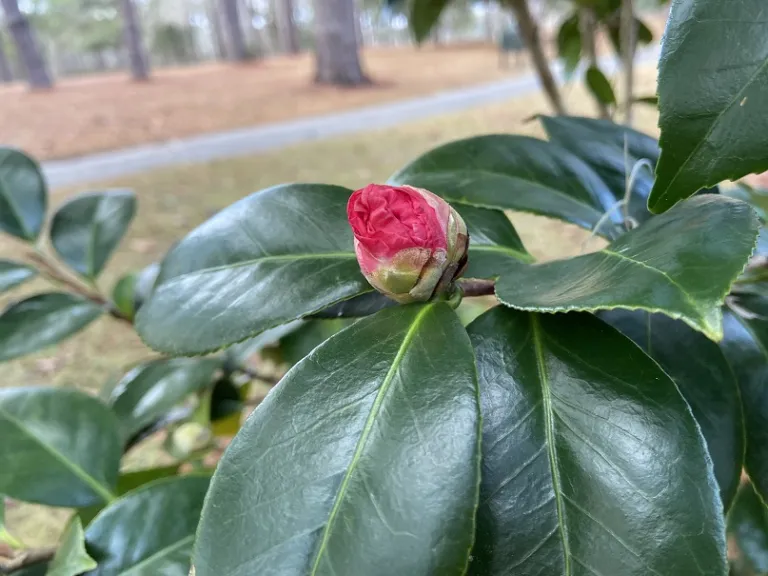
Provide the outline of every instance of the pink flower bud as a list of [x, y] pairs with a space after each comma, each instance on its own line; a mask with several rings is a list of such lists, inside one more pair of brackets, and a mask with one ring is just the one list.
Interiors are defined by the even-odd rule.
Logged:
[[351, 194], [347, 207], [347, 215], [355, 237], [354, 243], [356, 255], [362, 271], [370, 284], [380, 292], [401, 303], [425, 301], [447, 289], [453, 280], [461, 274], [466, 263], [468, 236], [465, 223], [456, 211], [445, 201], [427, 190], [406, 186], [395, 186], [371, 184]]

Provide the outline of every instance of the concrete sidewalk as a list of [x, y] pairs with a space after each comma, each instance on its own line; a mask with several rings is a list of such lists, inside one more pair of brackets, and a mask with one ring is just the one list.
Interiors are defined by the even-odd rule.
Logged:
[[[125, 176], [164, 167], [191, 164], [249, 155], [298, 143], [361, 131], [384, 128], [402, 123], [506, 100], [535, 92], [540, 88], [532, 72], [509, 80], [444, 92], [403, 101], [360, 108], [349, 111], [199, 136], [162, 143], [149, 144], [76, 158], [43, 162], [43, 169], [51, 188], [68, 186]], [[638, 56], [638, 64], [658, 59], [658, 47], [644, 52]], [[600, 63], [606, 73], [612, 73], [618, 68], [615, 59], [609, 58]], [[562, 67], [556, 62], [552, 70], [559, 82], [563, 82]]]

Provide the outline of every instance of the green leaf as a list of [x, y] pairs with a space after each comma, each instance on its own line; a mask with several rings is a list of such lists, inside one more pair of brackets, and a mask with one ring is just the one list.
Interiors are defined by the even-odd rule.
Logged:
[[137, 315], [136, 328], [149, 347], [174, 355], [202, 354], [244, 340], [268, 329], [315, 312], [371, 289], [360, 272], [353, 248], [352, 233], [346, 218], [346, 203], [351, 192], [338, 186], [294, 184], [274, 187], [251, 195], [225, 209], [192, 232], [169, 253], [163, 263], [157, 287]]
[[206, 476], [191, 475], [155, 481], [127, 494], [100, 513], [86, 529], [86, 540], [89, 550], [100, 566], [88, 576], [158, 575], [185, 576], [189, 571], [196, 529], [210, 479]]
[[658, 95], [650, 95], [648, 96], [639, 96], [633, 98], [633, 102], [637, 103], [646, 104], [652, 106], [657, 109], [658, 105]]
[[57, 210], [52, 220], [50, 234], [52, 245], [63, 262], [86, 278], [95, 279], [102, 270], [112, 253], [123, 237], [135, 213], [136, 207], [136, 198], [131, 190], [110, 190], [110, 191], [82, 194], [68, 201]]
[[335, 319], [314, 319], [304, 322], [301, 327], [281, 338], [280, 343], [280, 351], [282, 359], [290, 364], [296, 364], [318, 346], [335, 334], [350, 324], [350, 320], [345, 318]]
[[[595, 226], [603, 215], [614, 203], [614, 197], [606, 185], [592, 169], [573, 154], [548, 142], [518, 135], [487, 135], [460, 140], [440, 146], [424, 154], [390, 178], [390, 183], [407, 184], [428, 189], [449, 201], [481, 207], [528, 212], [561, 219], [589, 229]], [[606, 234], [612, 232], [609, 222], [601, 231]], [[613, 221], [620, 222], [620, 215], [612, 215]]]
[[91, 396], [72, 389], [31, 387], [0, 389], [0, 467], [0, 492], [16, 499], [53, 506], [80, 507], [111, 501], [118, 473], [121, 449], [116, 420], [107, 407]]
[[741, 313], [737, 314], [727, 309], [724, 310], [724, 337], [721, 346], [739, 382], [743, 404], [746, 434], [745, 467], [755, 487], [765, 500], [768, 495], [768, 389], [765, 385], [768, 369], [768, 300], [755, 294], [739, 295], [736, 303]]
[[262, 332], [255, 337], [234, 345], [228, 348], [225, 353], [226, 362], [229, 369], [232, 370], [245, 365], [250, 358], [263, 349], [267, 347], [277, 345], [282, 337], [298, 329], [304, 322], [299, 320]]
[[688, 200], [661, 216], [655, 217], [621, 237], [601, 251], [572, 258], [526, 267], [500, 277], [496, 284], [496, 295], [505, 305], [524, 310], [551, 312], [582, 310], [590, 311], [622, 308], [659, 312], [681, 320], [715, 340], [722, 339], [722, 316], [720, 308], [731, 285], [744, 268], [755, 245], [759, 225], [756, 215], [745, 203], [718, 195], [703, 195]]
[[[136, 470], [124, 473], [119, 476], [117, 482], [117, 487], [115, 491], [116, 496], [122, 496], [129, 492], [153, 481], [178, 475], [179, 471], [179, 464], [173, 464], [173, 465]], [[97, 504], [95, 505], [78, 509], [77, 514], [82, 521], [83, 525], [88, 526], [93, 519], [97, 516], [99, 512], [105, 508], [105, 504]]]
[[479, 476], [479, 418], [475, 369], [471, 345], [455, 313], [444, 302], [391, 308], [359, 321], [321, 345], [286, 375], [245, 423], [220, 462], [213, 479], [201, 521], [195, 555], [196, 576], [248, 574], [390, 576], [394, 574], [455, 576], [465, 574], [471, 545]]
[[51, 346], [73, 335], [83, 329], [103, 314], [104, 310], [101, 306], [78, 295], [68, 293], [50, 292], [36, 295], [9, 306], [0, 315], [0, 362], [26, 355]]
[[468, 266], [463, 276], [467, 278], [481, 278], [485, 279], [497, 277], [503, 272], [521, 262], [531, 263], [535, 260], [527, 251], [508, 217], [502, 211], [485, 209], [459, 203], [455, 207], [465, 221], [469, 232], [470, 240], [468, 260]]
[[722, 576], [726, 573], [725, 545], [722, 507], [704, 443], [688, 407], [673, 384], [660, 368], [628, 339], [590, 314], [538, 315], [496, 307], [468, 327], [477, 358], [483, 418], [483, 468], [476, 537], [470, 574], [479, 576], [600, 575], [643, 576]]
[[312, 315], [311, 318], [322, 318], [326, 319], [341, 318], [354, 318], [368, 316], [377, 312], [385, 308], [396, 306], [397, 303], [378, 292], [372, 290], [352, 298], [338, 303], [324, 309]]
[[736, 566], [740, 569], [739, 574], [753, 574], [758, 575], [768, 573], [768, 510], [750, 483], [746, 483], [740, 488], [728, 517], [727, 530], [729, 540], [738, 550], [735, 560]]
[[442, 13], [451, 0], [412, 0], [409, 22], [411, 30], [417, 43], [422, 43], [429, 35], [432, 30], [439, 20]]
[[745, 435], [741, 397], [736, 379], [724, 355], [717, 344], [680, 322], [661, 315], [637, 311], [615, 310], [599, 314], [601, 318], [630, 338], [658, 363], [665, 372], [675, 383], [690, 407], [706, 441], [708, 450], [714, 465], [714, 471], [720, 490], [720, 495], [725, 511], [729, 509], [738, 488], [744, 463]]
[[[591, 167], [610, 188], [615, 203], [623, 199], [628, 181], [634, 166], [642, 160], [650, 162], [650, 168], [643, 168], [636, 171], [629, 207], [629, 214], [638, 222], [642, 223], [651, 216], [647, 208], [647, 200], [654, 182], [653, 172], [659, 153], [658, 142], [649, 136], [608, 120], [565, 116], [550, 117], [540, 116], [540, 120], [550, 140], [579, 157]], [[617, 214], [621, 214], [622, 210], [615, 208]]]
[[765, 41], [765, 0], [748, 0], [732, 3], [715, 0], [689, 0], [674, 2], [668, 21], [660, 60], [658, 86], [662, 151], [657, 170], [657, 179], [649, 200], [649, 209], [658, 214], [700, 189], [727, 179], [736, 180], [750, 173], [768, 171], [768, 118], [765, 113], [765, 95], [768, 90], [768, 45]]
[[11, 572], [9, 576], [46, 576], [47, 569], [49, 564], [45, 562], [36, 563], [29, 566], [13, 572]]
[[142, 364], [134, 368], [124, 376], [111, 392], [108, 403], [119, 419], [121, 432], [124, 439], [129, 438], [165, 414], [192, 393], [212, 384], [214, 374], [222, 365], [220, 360], [203, 358], [178, 358], [157, 360]]
[[618, 102], [610, 82], [601, 70], [597, 66], [593, 65], [587, 69], [585, 76], [585, 80], [587, 87], [594, 98], [602, 104], [615, 106]]
[[138, 310], [151, 295], [154, 290], [160, 271], [160, 263], [152, 263], [143, 269], [138, 273], [137, 280], [134, 289], [134, 310]]
[[133, 318], [136, 308], [136, 288], [138, 280], [138, 275], [133, 273], [128, 273], [121, 277], [114, 287], [112, 294], [112, 300], [117, 310], [129, 319]]
[[570, 78], [576, 70], [581, 59], [582, 49], [582, 43], [578, 12], [573, 12], [565, 18], [559, 27], [556, 40], [558, 53], [559, 58], [563, 60], [566, 78]]
[[0, 147], [0, 230], [22, 239], [32, 241], [38, 237], [44, 222], [47, 205], [47, 187], [39, 165], [31, 158], [20, 151], [9, 148]]
[[0, 259], [0, 293], [7, 291], [17, 286], [34, 278], [37, 274], [37, 270], [33, 267], [22, 263], [16, 262], [10, 260]]
[[[617, 54], [623, 54], [621, 35], [621, 22], [615, 10], [607, 19], [604, 23], [608, 29], [609, 37], [614, 49]], [[636, 46], [640, 44], [650, 44], [654, 38], [652, 30], [641, 20], [637, 18], [635, 19], [636, 29]]]
[[81, 519], [75, 515], [70, 521], [62, 537], [54, 557], [47, 570], [46, 576], [76, 576], [96, 568], [97, 564], [88, 554], [85, 548], [85, 539]]

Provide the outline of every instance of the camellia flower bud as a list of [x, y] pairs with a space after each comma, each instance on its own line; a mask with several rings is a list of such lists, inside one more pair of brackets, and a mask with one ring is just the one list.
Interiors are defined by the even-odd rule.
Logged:
[[429, 191], [409, 186], [395, 186], [371, 184], [351, 194], [347, 207], [347, 215], [354, 234], [355, 252], [363, 274], [374, 288], [391, 298], [402, 303], [425, 301], [447, 289], [453, 280], [462, 274], [467, 262], [468, 233], [464, 221], [448, 203]]

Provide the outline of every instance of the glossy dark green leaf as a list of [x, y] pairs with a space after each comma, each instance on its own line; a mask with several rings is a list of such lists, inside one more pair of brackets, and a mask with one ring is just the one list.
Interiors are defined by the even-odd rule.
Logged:
[[570, 77], [576, 69], [581, 59], [582, 49], [582, 43], [578, 12], [573, 12], [564, 19], [559, 28], [556, 39], [559, 58], [563, 61], [566, 77]]
[[106, 406], [93, 397], [73, 389], [29, 387], [0, 389], [0, 492], [16, 499], [54, 506], [80, 507], [111, 501], [118, 474], [119, 461], [122, 451], [115, 417]]
[[59, 545], [47, 571], [45, 576], [78, 576], [97, 567], [97, 563], [88, 554], [85, 548], [85, 539], [81, 519], [77, 516], [73, 516], [61, 538]]
[[290, 333], [298, 329], [304, 322], [299, 320], [285, 324], [279, 326], [261, 333], [255, 337], [229, 347], [225, 352], [226, 364], [229, 369], [233, 370], [246, 364], [249, 359], [264, 348], [271, 346], [277, 345], [281, 338]]
[[721, 346], [739, 382], [743, 404], [746, 434], [746, 444], [745, 467], [755, 487], [765, 500], [768, 495], [768, 385], [768, 304], [768, 300], [760, 296], [752, 294], [739, 295], [735, 302], [739, 313], [724, 309], [724, 336]]
[[132, 319], [135, 313], [136, 295], [136, 285], [138, 281], [138, 274], [130, 273], [121, 277], [115, 285], [112, 294], [112, 300], [117, 310], [126, 317]]
[[501, 301], [511, 307], [532, 311], [555, 312], [576, 310], [637, 309], [662, 313], [681, 320], [715, 340], [722, 339], [722, 316], [720, 307], [731, 285], [741, 272], [754, 248], [759, 226], [757, 217], [748, 205], [740, 201], [717, 195], [704, 195], [689, 199], [664, 215], [656, 217], [621, 237], [601, 251], [572, 258], [526, 267], [501, 276], [496, 285], [496, 294]]
[[137, 314], [136, 328], [144, 341], [154, 349], [174, 355], [202, 354], [244, 340], [268, 329], [315, 312], [371, 289], [360, 272], [353, 248], [352, 233], [346, 217], [346, 204], [351, 191], [337, 186], [294, 184], [274, 187], [251, 195], [225, 209], [192, 232], [166, 256], [157, 285], [150, 299]]
[[738, 551], [734, 563], [738, 574], [758, 576], [768, 574], [768, 509], [750, 483], [745, 483], [739, 490], [731, 510], [728, 515], [727, 530], [729, 539]]
[[[629, 215], [641, 224], [651, 216], [647, 208], [647, 200], [654, 182], [653, 170], [659, 155], [658, 141], [649, 136], [608, 120], [565, 116], [549, 117], [540, 115], [541, 122], [551, 141], [577, 155], [591, 167], [610, 188], [616, 202], [625, 197], [625, 190], [633, 169], [637, 163], [644, 160], [650, 163], [650, 167], [636, 169], [629, 208]], [[617, 214], [622, 214], [621, 210], [616, 208]]]
[[704, 443], [688, 407], [674, 385], [661, 369], [626, 337], [590, 314], [538, 315], [496, 307], [468, 327], [477, 357], [483, 419], [482, 483], [471, 575], [560, 576], [568, 575], [655, 576], [721, 576], [725, 575], [725, 545], [722, 506]]
[[450, 2], [450, 0], [413, 0], [411, 4], [411, 11], [409, 21], [410, 27], [416, 41], [420, 43], [427, 39], [430, 33], [439, 20], [442, 13], [446, 7]]
[[209, 358], [178, 358], [152, 361], [135, 367], [123, 377], [111, 392], [108, 402], [120, 421], [120, 427], [123, 437], [127, 439], [162, 416], [192, 393], [212, 384], [214, 374], [222, 365], [220, 360]]
[[[561, 219], [589, 229], [595, 226], [603, 215], [615, 202], [610, 189], [590, 167], [573, 154], [551, 143], [528, 137], [513, 135], [487, 135], [456, 141], [431, 150], [417, 159], [390, 178], [391, 183], [408, 184], [426, 188], [450, 201], [480, 207], [529, 212]], [[600, 231], [605, 234], [613, 233], [612, 227], [609, 221]], [[612, 213], [611, 218], [614, 222], [620, 222], [620, 215]]]
[[[610, 39], [614, 49], [617, 54], [621, 54], [623, 52], [621, 36], [621, 27], [620, 18], [614, 11], [613, 17], [609, 17], [604, 23], [608, 29]], [[653, 31], [641, 20], [636, 17], [636, 45], [643, 44], [650, 44], [653, 40]]]
[[87, 326], [102, 315], [104, 311], [103, 307], [89, 300], [75, 294], [53, 292], [36, 295], [11, 305], [0, 314], [0, 361], [5, 361], [32, 353], [53, 345], [73, 335]]
[[31, 158], [20, 151], [9, 148], [0, 147], [0, 230], [17, 237], [27, 240], [35, 240], [39, 235], [44, 222], [47, 205], [47, 187], [39, 165]]
[[601, 313], [600, 317], [629, 337], [658, 363], [665, 372], [675, 383], [690, 407], [706, 441], [725, 510], [729, 508], [738, 488], [744, 463], [745, 435], [741, 397], [735, 376], [718, 345], [682, 323], [662, 315], [638, 311], [615, 310]]
[[658, 95], [650, 95], [648, 96], [641, 96], [633, 98], [633, 101], [636, 103], [646, 104], [655, 107], [653, 108], [658, 108]]
[[745, 0], [734, 3], [717, 0], [686, 0], [673, 3], [666, 29], [660, 61], [658, 86], [662, 153], [657, 170], [657, 179], [649, 200], [649, 209], [658, 214], [700, 189], [725, 180], [736, 180], [750, 173], [768, 171], [768, 120], [764, 106], [768, 85], [768, 45], [766, 41], [765, 0]]
[[[116, 496], [122, 496], [129, 492], [153, 481], [178, 475], [179, 471], [179, 464], [136, 470], [123, 473], [118, 477], [115, 493]], [[93, 506], [78, 509], [77, 514], [80, 518], [83, 524], [87, 527], [94, 518], [105, 508], [106, 504], [98, 504]]]
[[29, 566], [16, 571], [11, 572], [9, 576], [46, 576], [46, 574], [49, 564], [45, 562], [36, 563]]
[[528, 253], [509, 219], [502, 211], [476, 207], [465, 204], [454, 205], [466, 223], [469, 233], [470, 240], [467, 269], [462, 276], [469, 278], [481, 278], [485, 279], [497, 277], [503, 272], [521, 262], [533, 262], [534, 258]]
[[75, 271], [87, 278], [92, 279], [96, 278], [123, 237], [135, 213], [136, 207], [135, 194], [129, 190], [109, 190], [111, 191], [82, 194], [75, 197], [64, 204], [56, 211], [51, 222], [50, 233], [51, 243], [62, 261]]
[[7, 291], [33, 278], [37, 275], [37, 270], [33, 267], [22, 263], [9, 260], [0, 259], [0, 293]]
[[405, 575], [448, 576], [464, 574], [469, 559], [479, 478], [479, 418], [475, 369], [471, 345], [455, 313], [444, 302], [387, 309], [353, 324], [319, 347], [290, 371], [245, 423], [218, 465], [203, 514], [195, 555], [196, 576], [296, 575], [377, 576]]
[[390, 299], [378, 292], [372, 290], [360, 295], [333, 305], [318, 312], [312, 315], [313, 318], [353, 318], [367, 316], [375, 313], [383, 309], [398, 305], [395, 301]]
[[125, 495], [101, 512], [86, 529], [86, 539], [88, 550], [100, 565], [88, 576], [132, 576], [145, 575], [188, 576], [196, 530], [210, 478], [205, 476], [193, 475], [160, 480], [146, 485]]
[[597, 66], [593, 65], [587, 69], [585, 76], [585, 82], [588, 89], [595, 99], [601, 103], [607, 105], [617, 105], [617, 100], [613, 88], [610, 82], [603, 72]]
[[280, 340], [280, 351], [282, 359], [290, 364], [296, 364], [318, 346], [335, 334], [350, 324], [350, 320], [346, 318], [338, 318], [336, 319], [314, 319], [306, 322], [296, 330], [288, 334]]

